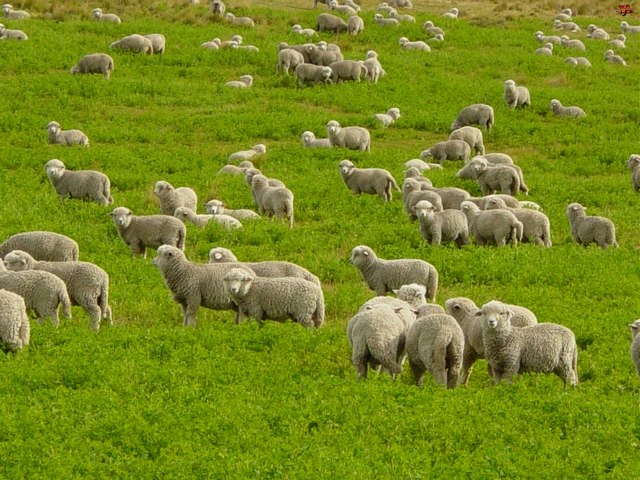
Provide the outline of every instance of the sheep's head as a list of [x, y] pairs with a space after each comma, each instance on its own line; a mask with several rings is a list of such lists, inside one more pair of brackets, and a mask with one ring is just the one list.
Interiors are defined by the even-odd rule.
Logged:
[[[330, 67], [326, 66], [323, 66], [320, 72], [321, 76], [322, 79], [326, 81], [327, 80], [331, 81], [330, 80], [333, 73], [333, 71]], [[339, 131], [340, 125], [338, 123], [337, 127]]]
[[586, 214], [586, 208], [581, 205], [582, 204], [576, 203], [571, 203], [567, 208], [567, 209], [566, 213], [569, 218], [569, 219], [579, 217], [584, 217]]
[[395, 120], [396, 120], [401, 117], [399, 108], [395, 107], [394, 107], [387, 110], [387, 114], [393, 118]]
[[370, 247], [363, 245], [353, 248], [350, 259], [349, 258], [350, 263], [359, 268], [368, 264], [375, 260], [377, 258], [374, 252]]
[[423, 27], [424, 28], [430, 28], [434, 27], [434, 23], [432, 21], [428, 20], [424, 22]]
[[610, 50], [606, 50], [604, 54], [604, 58], [608, 58], [613, 56], [615, 55], [613, 51], [614, 50], [608, 49]]
[[479, 310], [476, 304], [471, 300], [467, 298], [463, 297], [453, 297], [455, 298], [448, 299], [445, 303], [445, 309], [448, 314], [455, 318], [459, 322], [469, 315], [475, 315]]
[[420, 191], [422, 187], [421, 186], [420, 182], [416, 180], [413, 178], [405, 178], [402, 188], [404, 196], [405, 195], [407, 195], [412, 192], [416, 191]]
[[560, 107], [561, 109], [562, 105], [560, 101], [556, 99], [552, 99], [550, 103], [550, 107], [553, 112], [557, 111]]
[[341, 126], [340, 125], [337, 121], [334, 120], [330, 120], [326, 125], [327, 131], [329, 135], [336, 134], [341, 130]]
[[186, 259], [184, 252], [178, 248], [170, 245], [161, 245], [157, 250], [157, 254], [152, 263], [158, 268], [162, 271], [166, 268], [173, 264], [177, 262], [185, 261]]
[[416, 167], [409, 167], [404, 173], [405, 179], [410, 178], [416, 178], [421, 177], [421, 173], [419, 169]]
[[266, 153], [266, 146], [263, 144], [257, 144], [252, 147], [252, 148], [256, 153], [261, 154]]
[[255, 277], [255, 273], [254, 273], [248, 269], [240, 268], [233, 268], [227, 272], [223, 278], [225, 289], [228, 295], [232, 297], [242, 297], [246, 295], [250, 288], [251, 284]]
[[213, 247], [209, 252], [209, 263], [216, 263], [237, 262], [237, 257], [228, 249], [221, 247]]
[[309, 131], [304, 131], [301, 137], [304, 146], [308, 145], [315, 140], [315, 135], [314, 133]]
[[474, 203], [469, 201], [462, 201], [460, 205], [460, 209], [465, 215], [469, 215], [471, 213], [480, 211], [479, 207]]
[[235, 42], [239, 45], [241, 45], [243, 41], [243, 37], [241, 35], [237, 34], [231, 37], [231, 41]]
[[253, 77], [250, 75], [244, 75], [239, 78], [239, 80], [244, 83], [245, 83], [247, 87], [250, 87], [252, 85], [253, 81]]
[[418, 307], [426, 303], [426, 287], [423, 285], [412, 283], [413, 284], [402, 285], [400, 289], [393, 290], [396, 295], [399, 299], [404, 301], [408, 303], [414, 307]]
[[544, 35], [545, 34], [541, 31], [538, 31], [534, 34], [536, 39], [540, 40]]
[[232, 13], [226, 13], [224, 17], [227, 21], [233, 21], [235, 19], [235, 15]]
[[101, 8], [96, 8], [92, 10], [92, 15], [97, 19], [98, 19], [102, 16], [102, 12], [103, 13]]
[[432, 156], [431, 148], [424, 150], [420, 153], [419, 157], [422, 159], [424, 159]]
[[475, 172], [476, 176], [481, 173], [488, 169], [489, 167], [488, 161], [484, 157], [478, 156], [477, 156], [468, 164], [473, 170]]
[[505, 209], [507, 208], [506, 204], [503, 199], [500, 198], [495, 196], [493, 196], [487, 200], [485, 204], [485, 210], [501, 209]]
[[112, 218], [113, 221], [116, 226], [124, 228], [128, 227], [131, 222], [133, 215], [132, 211], [125, 207], [117, 207], [109, 214]]
[[491, 301], [482, 306], [480, 315], [483, 317], [483, 329], [491, 330], [495, 331], [505, 329], [509, 329], [511, 324], [510, 321], [513, 316], [513, 312], [503, 303], [498, 301]]
[[224, 202], [214, 199], [205, 203], [204, 205], [207, 212], [214, 215], [223, 213], [224, 208], [225, 206]]
[[58, 122], [54, 121], [53, 121], [48, 123], [47, 127], [46, 127], [49, 133], [53, 135], [57, 134], [60, 130], [61, 126]]
[[257, 189], [258, 188], [262, 188], [268, 185], [268, 178], [263, 175], [259, 174], [255, 174], [257, 175], [253, 175], [251, 182], [251, 186], [253, 190]]
[[399, 45], [402, 46], [406, 45], [409, 41], [407, 37], [401, 37], [399, 40]]
[[560, 28], [562, 26], [562, 22], [560, 20], [556, 19], [557, 20], [554, 20], [553, 24], [555, 28]]
[[637, 168], [640, 164], [640, 155], [636, 154], [631, 154], [628, 159], [626, 163], [627, 167], [631, 170], [633, 170]]
[[349, 160], [342, 160], [338, 165], [340, 172], [343, 176], [348, 176], [352, 174], [355, 168], [355, 165]]
[[509, 79], [504, 82], [505, 91], [506, 90], [515, 90], [516, 85], [514, 80]]
[[629, 327], [631, 331], [632, 339], [640, 332], [640, 318], [639, 320], [635, 320], [633, 323], [629, 324]]
[[56, 180], [60, 178], [64, 175], [65, 169], [65, 165], [60, 160], [56, 159], [52, 159], [45, 164], [45, 171], [47, 175], [50, 180]]
[[296, 33], [300, 31], [302, 28], [302, 26], [298, 24], [294, 24], [291, 29], [292, 31], [292, 32]]
[[422, 200], [418, 202], [412, 208], [412, 210], [418, 219], [422, 219], [427, 220], [433, 218], [433, 214], [435, 211], [435, 207], [432, 203], [427, 200]]
[[165, 192], [169, 192], [174, 190], [174, 187], [169, 183], [165, 181], [159, 181], [155, 183], [154, 194], [159, 197], [160, 196], [164, 194]]
[[383, 16], [381, 14], [377, 13], [374, 16], [374, 21], [379, 22], [383, 19]]
[[620, 26], [623, 29], [627, 28], [629, 26], [628, 22], [624, 21], [621, 21]]
[[415, 311], [417, 318], [423, 318], [427, 317], [431, 315], [435, 315], [445, 313], [442, 307], [436, 304], [423, 304], [419, 305]]
[[35, 260], [29, 253], [19, 250], [13, 250], [5, 255], [4, 260], [4, 265], [7, 270], [14, 271], [20, 271], [27, 270], [31, 269], [33, 264]]
[[177, 207], [174, 213], [174, 216], [184, 222], [186, 220], [195, 213], [194, 211], [186, 207]]

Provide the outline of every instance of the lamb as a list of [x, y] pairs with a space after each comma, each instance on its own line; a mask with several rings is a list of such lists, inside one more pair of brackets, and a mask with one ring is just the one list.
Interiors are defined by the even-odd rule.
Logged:
[[80, 305], [90, 316], [90, 327], [97, 332], [100, 327], [101, 318], [107, 319], [108, 323], [112, 325], [112, 310], [108, 303], [109, 285], [109, 277], [105, 271], [96, 265], [88, 262], [73, 261], [57, 262], [37, 261], [25, 251], [15, 250], [6, 255], [4, 261], [6, 268], [13, 271], [32, 270], [41, 270], [49, 272], [61, 278], [65, 284], [72, 305]]
[[400, 190], [394, 178], [387, 170], [378, 168], [358, 168], [349, 160], [342, 160], [338, 165], [343, 181], [349, 190], [353, 192], [357, 195], [364, 193], [377, 195], [386, 202], [392, 200], [392, 190], [400, 191]]
[[630, 348], [631, 358], [636, 368], [637, 373], [640, 377], [640, 336], [637, 335], [640, 330], [640, 320], [637, 320], [629, 325], [631, 331], [632, 339], [631, 347]]
[[265, 214], [270, 217], [275, 216], [281, 219], [287, 218], [289, 222], [289, 228], [293, 228], [294, 216], [294, 196], [292, 192], [285, 187], [273, 187], [269, 186], [267, 177], [260, 175], [254, 175], [252, 181], [252, 190], [255, 196], [259, 214]]
[[186, 207], [178, 207], [175, 211], [174, 216], [184, 223], [189, 221], [198, 227], [203, 228], [210, 223], [215, 223], [227, 230], [230, 230], [238, 228], [242, 228], [241, 222], [235, 218], [228, 215], [222, 214], [215, 215], [207, 214], [206, 215], [198, 214], [194, 211]]
[[619, 64], [624, 66], [628, 66], [624, 59], [620, 56], [615, 54], [613, 50], [610, 49], [605, 52], [604, 56], [605, 60], [606, 61], [613, 64]]
[[316, 28], [318, 32], [328, 31], [332, 31], [336, 33], [347, 32], [348, 30], [348, 25], [343, 19], [331, 14], [327, 13], [322, 13], [317, 17]]
[[596, 40], [610, 40], [610, 36], [604, 29], [596, 27], [595, 25], [590, 25], [588, 30], [590, 29], [589, 33], [588, 33], [587, 37]]
[[234, 263], [250, 269], [259, 277], [279, 278], [286, 277], [300, 278], [312, 283], [320, 287], [321, 283], [318, 277], [310, 272], [306, 269], [294, 263], [283, 261], [239, 262], [236, 256], [228, 249], [221, 247], [214, 247], [209, 252], [209, 263]]
[[620, 34], [614, 39], [607, 43], [609, 45], [615, 48], [621, 49], [625, 49], [626, 48], [626, 44], [625, 43], [627, 38], [624, 34]]
[[312, 65], [312, 64], [305, 63], [297, 66], [294, 72], [294, 75], [301, 87], [306, 83], [314, 83], [312, 84], [322, 83], [327, 84], [332, 82], [331, 78], [333, 73], [332, 69], [327, 66]]
[[539, 42], [544, 44], [548, 43], [552, 43], [554, 45], [559, 45], [561, 44], [561, 40], [560, 36], [553, 35], [547, 36], [541, 31], [537, 31], [535, 34], [536, 40], [537, 38]]
[[359, 15], [353, 15], [348, 18], [347, 24], [347, 33], [350, 35], [356, 35], [360, 33], [364, 30], [364, 21]]
[[338, 50], [330, 49], [325, 49], [321, 48], [316, 45], [310, 44], [312, 45], [307, 46], [307, 51], [310, 62], [315, 65], [329, 66], [332, 63], [344, 60], [342, 53]]
[[619, 247], [616, 241], [615, 226], [613, 222], [606, 218], [598, 216], [587, 216], [585, 212], [587, 209], [578, 203], [571, 203], [567, 208], [566, 213], [570, 223], [572, 236], [576, 242], [586, 247], [591, 243], [597, 243], [600, 248], [605, 249], [609, 247]]
[[253, 77], [250, 75], [241, 75], [238, 80], [230, 81], [225, 83], [224, 85], [228, 87], [241, 88], [248, 88], [252, 86], [253, 81]]
[[556, 30], [567, 30], [573, 32], [580, 32], [581, 30], [579, 26], [574, 22], [568, 21], [569, 22], [564, 22], [558, 19], [554, 20], [553, 25]]
[[59, 327], [58, 305], [63, 305], [63, 313], [66, 318], [71, 319], [70, 300], [64, 282], [54, 274], [44, 271], [28, 270], [19, 272], [7, 271], [2, 261], [0, 263], [0, 288], [20, 295], [24, 300], [26, 308], [36, 313], [39, 323], [43, 323], [46, 318], [51, 318], [54, 326]]
[[515, 165], [491, 164], [484, 158], [480, 156], [475, 158], [462, 169], [457, 172], [458, 178], [475, 178], [484, 195], [488, 195], [500, 191], [504, 194], [515, 196], [520, 190], [528, 195], [529, 188], [521, 181], [521, 173]]
[[164, 215], [173, 216], [177, 208], [184, 206], [196, 211], [197, 197], [195, 191], [188, 187], [183, 187], [175, 188], [169, 183], [165, 181], [159, 181], [155, 183], [154, 194], [159, 200], [161, 213]]
[[225, 13], [226, 7], [223, 1], [221, 0], [212, 0], [209, 7], [210, 13], [215, 16], [223, 17]]
[[6, 254], [13, 250], [21, 250], [25, 251], [31, 255], [37, 260], [50, 261], [74, 261], [78, 259], [79, 248], [77, 242], [66, 236], [57, 233], [45, 231], [32, 231], [15, 234], [6, 239], [0, 246], [0, 259], [4, 258]]
[[357, 14], [357, 11], [349, 5], [340, 5], [337, 0], [330, 0], [328, 4], [329, 9], [338, 13], [345, 14], [349, 16]]
[[400, 22], [397, 19], [393, 18], [385, 18], [380, 14], [376, 13], [374, 16], [374, 21], [379, 25], [383, 27], [390, 26], [398, 26]]
[[640, 26], [633, 26], [629, 25], [627, 21], [623, 21], [620, 23], [620, 27], [623, 33], [630, 35], [640, 33]]
[[420, 159], [411, 159], [404, 163], [404, 166], [410, 168], [414, 167], [422, 171], [423, 170], [438, 169], [442, 170], [442, 166], [436, 163], [427, 163]]
[[61, 161], [57, 159], [52, 159], [45, 164], [45, 171], [50, 182], [60, 197], [62, 203], [66, 197], [87, 200], [93, 200], [102, 205], [107, 205], [113, 203], [113, 199], [110, 193], [110, 179], [103, 173], [91, 170], [69, 171]]
[[22, 10], [14, 10], [12, 4], [4, 4], [3, 7], [4, 17], [8, 19], [15, 20], [20, 20], [27, 19], [31, 18], [31, 14], [26, 11]]
[[119, 49], [125, 51], [130, 51], [136, 53], [153, 54], [153, 45], [150, 39], [138, 34], [133, 34], [122, 38], [110, 44], [110, 49]]
[[96, 8], [92, 10], [93, 17], [98, 21], [119, 24], [121, 24], [121, 18], [115, 14], [110, 13], [104, 14], [101, 8]]
[[251, 28], [255, 27], [255, 21], [249, 17], [237, 17], [232, 13], [229, 12], [224, 14], [224, 19], [231, 24]]
[[316, 31], [310, 28], [302, 28], [302, 26], [298, 24], [294, 24], [292, 27], [292, 32], [311, 38], [317, 35]]
[[165, 50], [166, 40], [165, 36], [161, 34], [147, 34], [143, 36], [149, 40], [150, 40], [153, 50], [153, 54], [163, 54]]
[[94, 74], [101, 73], [106, 79], [110, 78], [111, 73], [114, 69], [114, 61], [109, 55], [102, 53], [94, 53], [83, 57], [82, 59], [70, 69], [70, 74]]
[[485, 127], [489, 132], [494, 124], [494, 112], [491, 106], [484, 104], [472, 104], [462, 109], [451, 126], [452, 131], [464, 126], [476, 124]]
[[487, 210], [502, 209], [506, 209], [512, 212], [515, 216], [523, 225], [523, 242], [527, 240], [534, 244], [548, 247], [552, 246], [550, 227], [550, 223], [548, 217], [542, 212], [524, 208], [511, 208], [507, 207], [503, 200], [497, 197], [488, 200], [485, 209]]
[[248, 160], [246, 160], [239, 163], [238, 166], [228, 164], [222, 167], [217, 173], [217, 175], [222, 174], [229, 174], [244, 175], [247, 169], [251, 169], [255, 168], [252, 162]]
[[283, 49], [278, 52], [278, 60], [276, 66], [276, 73], [283, 73], [288, 74], [290, 68], [295, 68], [299, 65], [304, 64], [304, 59], [303, 55], [299, 52], [295, 50], [291, 49]]
[[436, 314], [428, 312], [419, 314], [416, 320], [406, 333], [406, 350], [415, 382], [418, 386], [422, 386], [425, 371], [429, 371], [437, 383], [451, 389], [457, 386], [463, 361], [464, 339], [464, 334], [461, 328], [454, 318], [444, 313]]
[[305, 131], [301, 136], [302, 143], [305, 148], [332, 148], [331, 142], [328, 138], [316, 139], [315, 134], [310, 131]]
[[30, 326], [26, 311], [25, 302], [21, 296], [5, 290], [0, 290], [0, 340], [4, 351], [16, 352], [25, 346], [29, 344], [30, 336]]
[[427, 41], [432, 42], [440, 42], [444, 41], [444, 35], [440, 34], [436, 34], [427, 40]]
[[485, 152], [485, 148], [483, 144], [483, 135], [481, 130], [475, 127], [469, 126], [464, 126], [453, 131], [449, 136], [449, 140], [462, 140], [475, 150], [476, 155], [484, 155]]
[[262, 218], [255, 212], [248, 209], [231, 209], [227, 208], [224, 202], [216, 199], [212, 199], [205, 203], [205, 209], [208, 214], [215, 215], [223, 215], [230, 216], [238, 220], [255, 219]]
[[13, 39], [22, 41], [28, 39], [28, 36], [24, 32], [20, 30], [6, 29], [5, 25], [0, 23], [0, 40], [6, 40]]
[[564, 62], [575, 66], [581, 66], [590, 67], [592, 66], [590, 62], [587, 58], [583, 57], [569, 57], [565, 58]]
[[566, 385], [567, 380], [572, 386], [578, 385], [577, 364], [578, 353], [575, 336], [571, 330], [561, 325], [550, 323], [543, 323], [521, 328], [513, 328], [511, 321], [512, 314], [507, 306], [497, 301], [492, 301], [482, 306], [482, 331], [485, 355], [490, 366], [495, 384], [499, 384], [504, 377], [508, 382], [516, 374], [530, 372], [554, 373], [561, 378]]
[[410, 220], [413, 221], [417, 219], [416, 215], [413, 208], [419, 201], [426, 200], [433, 204], [437, 212], [443, 210], [442, 199], [436, 192], [422, 189], [422, 184], [414, 179], [410, 178], [405, 178], [402, 189], [403, 193], [403, 200], [405, 213], [408, 215]]
[[554, 18], [554, 20], [569, 21], [572, 19], [572, 11], [570, 8], [566, 8], [561, 11], [561, 13], [557, 14]]
[[343, 127], [335, 120], [331, 120], [326, 125], [328, 136], [332, 146], [336, 146], [356, 150], [370, 152], [370, 133], [366, 128], [357, 126]]
[[172, 245], [184, 251], [186, 235], [186, 228], [182, 222], [175, 218], [167, 215], [157, 215], [137, 216], [129, 209], [125, 207], [117, 207], [110, 214], [120, 237], [130, 248], [132, 255], [141, 255], [146, 259], [146, 248], [156, 249], [163, 245]]
[[586, 47], [582, 41], [575, 39], [570, 39], [568, 36], [564, 35], [562, 36], [561, 37], [561, 45], [566, 48], [577, 49], [577, 50], [586, 51]]
[[519, 107], [531, 107], [531, 102], [529, 90], [525, 87], [521, 86], [517, 86], [513, 80], [509, 79], [504, 82], [504, 99], [507, 106], [512, 109]]
[[407, 50], [418, 50], [430, 52], [432, 50], [427, 43], [423, 41], [411, 41], [406, 37], [401, 37], [399, 40], [399, 44], [402, 49]]
[[551, 43], [545, 43], [543, 47], [539, 48], [534, 51], [534, 54], [546, 56], [552, 56], [553, 54], [553, 44]]
[[365, 66], [356, 61], [350, 60], [341, 60], [343, 61], [332, 62], [329, 66], [332, 70], [332, 82], [335, 84], [344, 81], [353, 81], [360, 82], [360, 76], [366, 77], [367, 74], [367, 70]]
[[640, 155], [636, 154], [631, 154], [627, 160], [626, 165], [631, 172], [631, 181], [635, 192], [640, 191]]
[[466, 216], [460, 210], [448, 209], [441, 211], [436, 211], [432, 203], [425, 200], [421, 200], [414, 206], [413, 210], [420, 222], [420, 230], [422, 235], [426, 242], [435, 245], [440, 245], [442, 241], [453, 241], [458, 248], [469, 243], [469, 233]]
[[377, 120], [381, 122], [383, 127], [387, 127], [393, 123], [401, 116], [399, 108], [395, 107], [387, 109], [386, 113], [380, 113], [373, 115]]
[[433, 302], [437, 293], [438, 283], [438, 273], [434, 266], [420, 259], [405, 259], [387, 260], [378, 258], [373, 250], [369, 246], [361, 245], [353, 248], [350, 261], [360, 272], [363, 279], [369, 288], [375, 291], [377, 296], [384, 296], [387, 292], [400, 288], [404, 285], [414, 283], [425, 286], [427, 300]]
[[487, 244], [494, 244], [498, 247], [502, 247], [508, 242], [515, 246], [522, 238], [523, 227], [522, 223], [518, 220], [512, 212], [505, 210], [494, 210], [480, 211], [477, 205], [469, 201], [463, 201], [460, 208], [467, 217], [469, 233], [474, 236], [476, 244], [480, 246]]
[[427, 33], [431, 36], [440, 35], [443, 37], [445, 36], [445, 32], [440, 28], [439, 27], [435, 27], [433, 22], [429, 20], [425, 21], [422, 28]]
[[49, 144], [54, 144], [70, 146], [77, 145], [88, 147], [89, 145], [89, 140], [86, 134], [81, 131], [76, 129], [68, 130], [62, 130], [60, 123], [53, 121], [48, 123], [47, 127], [48, 133], [48, 140]]
[[239, 50], [243, 50], [253, 52], [258, 52], [260, 51], [258, 47], [254, 45], [237, 45], [235, 48]]
[[232, 161], [237, 160], [246, 161], [250, 160], [259, 155], [266, 153], [266, 145], [262, 144], [256, 144], [248, 150], [240, 151], [233, 153], [228, 157], [228, 161]]
[[441, 15], [443, 17], [453, 19], [457, 19], [458, 17], [459, 11], [457, 8], [453, 7], [446, 12]]
[[580, 108], [576, 106], [564, 107], [558, 99], [552, 99], [550, 103], [550, 108], [555, 116], [574, 118], [581, 118], [586, 117], [586, 113]]
[[431, 157], [438, 161], [442, 167], [445, 160], [462, 160], [466, 163], [469, 159], [470, 153], [470, 148], [469, 144], [462, 140], [454, 139], [436, 143], [436, 144], [425, 150], [420, 153], [420, 158], [423, 159]]
[[416, 23], [416, 20], [414, 16], [406, 14], [398, 14], [397, 11], [394, 11], [389, 13], [389, 18], [398, 20], [399, 22], [410, 23]]

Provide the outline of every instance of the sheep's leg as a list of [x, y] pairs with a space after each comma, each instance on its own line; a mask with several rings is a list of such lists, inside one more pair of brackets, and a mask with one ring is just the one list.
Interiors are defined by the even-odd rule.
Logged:
[[89, 314], [90, 316], [90, 326], [94, 331], [98, 332], [100, 328], [101, 316], [101, 310], [94, 298], [93, 298], [91, 303], [86, 302], [85, 305], [82, 305]]
[[443, 386], [447, 386], [446, 369], [445, 361], [446, 351], [446, 346], [441, 346], [439, 347], [435, 347], [431, 353], [430, 359], [429, 370], [436, 382]]
[[463, 359], [462, 368], [461, 379], [460, 383], [466, 386], [468, 385], [468, 381], [473, 368], [473, 365], [478, 358], [477, 352], [470, 347], [466, 347], [463, 353]]
[[190, 299], [183, 307], [184, 316], [184, 320], [183, 324], [186, 326], [196, 326], [196, 314], [199, 307], [200, 303], [199, 299]]
[[441, 243], [442, 238], [442, 234], [440, 230], [436, 229], [432, 232], [431, 241], [430, 243], [434, 245], [440, 245]]
[[[53, 326], [58, 327], [60, 323], [58, 313], [58, 308], [56, 307], [52, 312], [50, 316], [51, 316]], [[41, 324], [44, 320], [44, 316], [41, 316], [38, 320]]]
[[423, 383], [425, 369], [423, 368], [419, 365], [415, 363], [411, 362], [409, 362], [410, 366], [416, 385], [420, 387], [424, 384]]

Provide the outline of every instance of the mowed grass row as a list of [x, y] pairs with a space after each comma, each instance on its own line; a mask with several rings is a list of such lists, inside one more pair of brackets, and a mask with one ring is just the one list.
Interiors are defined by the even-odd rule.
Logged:
[[[363, 59], [367, 50], [375, 48], [387, 73], [377, 85], [364, 83], [299, 89], [291, 77], [274, 75], [278, 42], [301, 43], [290, 25], [314, 26], [316, 14], [305, 1], [230, 10], [259, 19], [256, 29], [242, 30], [206, 18], [207, 7], [147, 6], [154, 15], [130, 14], [121, 26], [99, 24], [80, 16], [4, 24], [27, 31], [29, 42], [0, 42], [3, 106], [0, 110], [0, 239], [22, 230], [49, 229], [74, 237], [80, 245], [81, 259], [98, 264], [110, 274], [115, 326], [91, 333], [86, 313], [76, 307], [59, 329], [33, 323], [31, 345], [18, 355], [1, 358], [0, 464], [5, 477], [229, 477], [290, 478], [565, 477], [628, 478], [636, 472], [640, 428], [637, 422], [638, 382], [628, 354], [628, 324], [638, 316], [637, 203], [624, 162], [638, 150], [638, 71], [640, 39], [628, 39], [627, 69], [602, 62], [606, 42], [585, 41], [593, 68], [581, 70], [564, 65], [561, 47], [551, 59], [534, 56], [536, 29], [551, 33], [551, 17], [438, 21], [439, 10], [414, 9], [418, 24], [387, 31], [371, 24], [373, 8], [363, 14], [367, 27], [360, 37], [321, 35], [321, 39], [338, 42], [347, 59]], [[158, 213], [152, 187], [158, 179], [195, 189], [200, 201], [221, 197], [231, 208], [252, 208], [251, 194], [240, 177], [214, 175], [232, 152], [265, 142], [269, 152], [255, 163], [267, 175], [283, 180], [296, 196], [295, 228], [266, 220], [247, 224], [238, 233], [188, 226], [186, 254], [191, 260], [204, 262], [211, 246], [228, 246], [243, 260], [284, 259], [302, 264], [322, 279], [327, 307], [326, 325], [310, 332], [293, 323], [233, 324], [231, 312], [199, 311], [197, 329], [183, 329], [181, 314], [149, 259], [131, 258], [103, 206], [70, 200], [61, 205], [43, 170], [45, 162], [59, 157], [71, 169], [96, 169], [110, 175], [115, 206], [127, 206], [137, 214]], [[565, 391], [556, 376], [525, 375], [511, 384], [492, 388], [483, 360], [477, 364], [468, 387], [446, 392], [427, 379], [423, 389], [414, 388], [408, 368], [396, 382], [383, 375], [356, 383], [345, 333], [346, 324], [362, 302], [373, 296], [348, 260], [352, 247], [369, 244], [383, 258], [422, 258], [434, 264], [440, 273], [439, 303], [453, 296], [468, 296], [480, 304], [495, 298], [529, 307], [543, 320], [564, 324], [577, 333], [581, 387]], [[479, 102], [491, 104], [496, 111], [496, 127], [484, 138], [487, 150], [509, 153], [523, 169], [532, 200], [541, 204], [551, 221], [554, 246], [548, 250], [526, 245], [505, 249], [424, 245], [416, 224], [406, 220], [399, 192], [388, 205], [371, 196], [355, 197], [342, 184], [336, 163], [348, 157], [359, 166], [388, 168], [400, 183], [406, 161], [449, 134], [449, 126], [462, 106]], [[564, 209], [575, 200], [617, 225], [619, 249], [580, 248], [572, 242]], [[372, 153], [304, 150], [299, 135], [308, 129], [325, 138], [325, 124], [330, 120], [372, 129]], [[131, 33], [162, 33], [168, 38], [166, 55], [147, 57], [108, 51], [111, 41]], [[425, 39], [419, 25], [430, 17], [447, 31], [447, 39], [429, 54], [399, 51], [397, 38]], [[117, 65], [111, 78], [69, 75], [68, 70], [83, 54], [109, 52]], [[90, 149], [48, 146], [45, 125], [52, 120], [88, 133]], [[531, 89], [533, 108], [509, 112], [502, 101], [502, 84], [508, 77]], [[204, 51], [198, 45], [214, 37], [226, 39], [238, 32], [261, 52]], [[436, 186], [459, 186], [479, 195], [477, 187], [454, 176], [460, 164], [450, 161], [443, 170], [428, 174]], [[552, 98], [584, 108], [588, 117], [577, 122], [553, 117], [547, 105]], [[371, 118], [392, 106], [400, 107], [403, 118], [384, 131]], [[603, 18], [576, 18], [581, 27], [594, 23], [616, 33], [620, 19], [613, 14]], [[245, 91], [225, 89], [223, 83], [244, 74], [254, 75], [254, 87]], [[107, 11], [126, 12], [115, 3], [102, 6]]]

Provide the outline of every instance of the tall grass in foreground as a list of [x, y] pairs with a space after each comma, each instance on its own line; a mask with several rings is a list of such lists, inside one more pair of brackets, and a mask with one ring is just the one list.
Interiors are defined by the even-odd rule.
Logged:
[[[388, 74], [376, 86], [366, 83], [298, 89], [291, 77], [275, 77], [276, 44], [302, 42], [289, 30], [293, 22], [312, 27], [318, 12], [307, 8], [309, 1], [279, 8], [238, 2], [238, 12], [261, 19], [255, 29], [241, 31], [246, 43], [260, 46], [260, 52], [204, 51], [198, 45], [214, 37], [228, 38], [239, 30], [207, 18], [207, 5], [110, 2], [102, 7], [123, 14], [122, 26], [106, 25], [87, 20], [78, 4], [63, 2], [50, 8], [77, 13], [5, 25], [27, 31], [28, 43], [0, 42], [3, 106], [0, 110], [0, 239], [22, 230], [55, 230], [78, 240], [82, 260], [95, 262], [110, 274], [115, 326], [94, 335], [81, 308], [58, 329], [34, 323], [31, 345], [17, 355], [0, 358], [0, 470], [5, 478], [97, 477], [140, 478], [202, 477], [265, 478], [632, 478], [639, 468], [638, 380], [628, 355], [628, 323], [638, 317], [637, 200], [623, 162], [638, 149], [639, 94], [631, 79], [638, 77], [640, 41], [631, 37], [624, 55], [631, 67], [624, 69], [601, 62], [606, 43], [585, 40], [593, 69], [574, 69], [564, 65], [561, 48], [552, 59], [533, 56], [535, 30], [551, 31], [549, 16], [501, 15], [440, 23], [448, 37], [428, 55], [398, 50], [397, 38], [423, 39], [419, 25], [442, 10], [415, 8], [418, 24], [385, 31], [369, 24], [373, 11], [363, 14], [368, 28], [358, 37], [322, 35], [321, 39], [339, 42], [346, 57], [359, 59], [375, 47]], [[152, 187], [158, 179], [195, 188], [200, 201], [221, 197], [231, 208], [252, 208], [251, 194], [241, 178], [214, 175], [230, 153], [264, 142], [269, 152], [255, 163], [265, 174], [283, 180], [296, 196], [295, 229], [268, 220], [248, 223], [238, 233], [188, 227], [186, 254], [203, 263], [211, 246], [228, 246], [243, 260], [284, 259], [302, 264], [321, 277], [327, 305], [327, 323], [317, 331], [307, 331], [292, 323], [232, 324], [232, 313], [199, 310], [197, 329], [182, 328], [181, 315], [150, 259], [131, 258], [107, 215], [111, 209], [76, 201], [60, 204], [44, 173], [44, 162], [59, 157], [71, 169], [99, 169], [111, 177], [115, 202], [141, 214], [158, 213]], [[369, 244], [382, 258], [425, 258], [440, 271], [439, 303], [452, 296], [469, 296], [481, 304], [493, 298], [530, 307], [540, 320], [564, 324], [577, 333], [581, 387], [566, 390], [554, 376], [526, 375], [507, 385], [492, 387], [483, 362], [477, 364], [468, 387], [446, 392], [427, 379], [424, 389], [414, 388], [408, 369], [394, 382], [384, 375], [356, 383], [345, 333], [346, 321], [371, 294], [347, 259], [354, 245]], [[502, 249], [424, 245], [416, 225], [406, 220], [399, 195], [386, 205], [373, 196], [353, 197], [341, 182], [336, 163], [347, 157], [359, 166], [385, 167], [401, 180], [404, 162], [448, 135], [450, 123], [463, 106], [480, 101], [495, 107], [496, 127], [484, 140], [488, 150], [510, 153], [523, 170], [532, 195], [551, 220], [554, 247], [546, 250], [528, 245]], [[162, 32], [168, 38], [166, 55], [146, 57], [112, 52], [117, 68], [109, 82], [98, 76], [71, 77], [67, 71], [84, 54], [105, 50], [114, 39], [130, 33]], [[610, 217], [617, 225], [619, 250], [582, 249], [572, 242], [564, 209], [572, 201], [582, 202], [591, 213]], [[303, 150], [299, 135], [307, 129], [324, 138], [324, 125], [330, 120], [372, 128], [372, 153]], [[90, 149], [48, 146], [45, 127], [51, 119], [89, 134]], [[533, 108], [511, 112], [502, 105], [502, 83], [509, 77], [531, 89]], [[588, 118], [577, 122], [552, 117], [547, 105], [552, 98], [584, 107]], [[459, 186], [479, 195], [477, 187], [456, 177], [457, 162], [429, 175], [436, 186]], [[403, 116], [392, 128], [381, 130], [371, 116], [392, 106], [400, 107]], [[255, 75], [255, 86], [246, 91], [228, 90], [222, 84], [243, 74]], [[620, 19], [613, 14], [602, 18], [580, 17], [579, 24], [595, 23], [615, 33]]]

